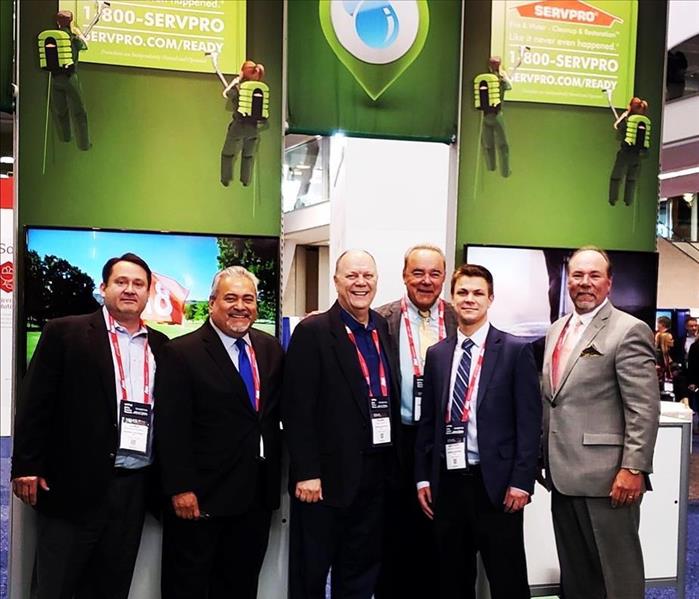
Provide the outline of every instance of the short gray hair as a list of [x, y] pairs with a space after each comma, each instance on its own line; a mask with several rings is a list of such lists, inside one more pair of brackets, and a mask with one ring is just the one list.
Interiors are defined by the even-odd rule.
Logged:
[[427, 243], [420, 243], [422, 244], [415, 245], [411, 247], [405, 252], [404, 257], [404, 263], [403, 272], [406, 269], [408, 260], [411, 254], [416, 251], [423, 250], [432, 251], [438, 254], [442, 259], [444, 264], [444, 268], [446, 272], [446, 257], [442, 249], [435, 245]]
[[362, 253], [369, 257], [376, 267], [376, 261], [374, 257], [371, 253], [366, 250], [362, 249], [349, 249], [344, 251], [343, 251], [337, 259], [335, 265], [335, 269], [334, 276], [337, 276], [339, 268], [340, 263], [345, 256], [350, 253]]
[[231, 278], [244, 277], [250, 280], [253, 284], [255, 290], [255, 294], [257, 297], [259, 281], [257, 277], [251, 272], [242, 266], [231, 266], [217, 272], [213, 279], [209, 299], [215, 299], [220, 280], [224, 278]]

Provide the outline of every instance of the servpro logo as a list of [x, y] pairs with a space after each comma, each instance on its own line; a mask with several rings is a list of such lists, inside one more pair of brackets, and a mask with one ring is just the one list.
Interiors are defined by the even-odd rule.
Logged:
[[623, 24], [623, 19], [579, 0], [544, 0], [521, 5], [515, 8], [521, 17], [532, 18], [596, 26], [611, 27], [615, 22]]

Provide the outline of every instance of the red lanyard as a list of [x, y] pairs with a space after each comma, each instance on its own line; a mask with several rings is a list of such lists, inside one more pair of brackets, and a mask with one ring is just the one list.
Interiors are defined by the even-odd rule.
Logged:
[[[467, 422], [469, 418], [470, 408], [470, 404], [476, 383], [478, 380], [484, 357], [485, 349], [485, 342], [481, 350], [480, 350], [476, 365], [470, 378], [468, 386], [465, 395], [464, 405], [461, 418], [461, 422]], [[447, 423], [451, 421], [451, 398], [447, 408], [445, 419]]]
[[[422, 372], [422, 365], [417, 355], [415, 347], [411, 324], [409, 319], [407, 301], [404, 296], [401, 301], [401, 310], [404, 320], [413, 370], [415, 376], [421, 376]], [[446, 337], [444, 314], [444, 300], [438, 300], [438, 335], [440, 341]]]
[[[389, 396], [385, 370], [382, 357], [377, 330], [373, 329], [371, 332], [372, 339], [377, 352], [379, 363], [379, 373], [381, 393], [384, 398]], [[371, 381], [368, 366], [363, 356], [360, 351], [354, 335], [350, 329], [346, 326], [347, 335], [355, 347], [362, 372], [368, 386], [370, 395], [371, 395]]]
[[[128, 401], [128, 394], [126, 384], [126, 380], [121, 353], [115, 328], [116, 324], [111, 314], [108, 316], [109, 328], [109, 335], [117, 365], [119, 376], [119, 383], [122, 395], [122, 401]], [[143, 382], [144, 386], [143, 393], [143, 403], [148, 405], [150, 398], [150, 381], [149, 358], [149, 347], [147, 337], [143, 349], [144, 353]]]
[[251, 343], [246, 342], [245, 346], [248, 350], [251, 367], [253, 375], [255, 410], [259, 412], [261, 389], [260, 380], [255, 351]]

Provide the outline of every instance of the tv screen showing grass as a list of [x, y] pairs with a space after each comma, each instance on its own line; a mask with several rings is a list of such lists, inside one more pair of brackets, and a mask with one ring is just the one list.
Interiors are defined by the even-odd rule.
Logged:
[[173, 338], [192, 331], [201, 326], [208, 316], [208, 302], [212, 280], [218, 270], [240, 264], [255, 274], [259, 280], [258, 295], [258, 319], [254, 326], [273, 335], [277, 332], [279, 303], [279, 238], [229, 235], [205, 235], [103, 230], [40, 228], [28, 227], [26, 233], [23, 312], [26, 330], [26, 356], [29, 363], [46, 322], [54, 318], [93, 312], [103, 304], [99, 290], [102, 267], [109, 258], [129, 252], [137, 254], [147, 262], [153, 273], [148, 303], [142, 317], [147, 324]]

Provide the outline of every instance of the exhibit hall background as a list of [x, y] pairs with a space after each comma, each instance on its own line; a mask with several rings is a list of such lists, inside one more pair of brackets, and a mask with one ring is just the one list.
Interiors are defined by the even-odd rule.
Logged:
[[666, 1], [641, 0], [639, 4], [635, 76], [635, 95], [647, 99], [652, 123], [651, 148], [643, 160], [634, 203], [629, 208], [621, 200], [613, 207], [608, 202], [608, 186], [619, 143], [612, 126], [614, 117], [608, 108], [514, 102], [505, 97], [503, 115], [507, 126], [512, 174], [507, 178], [486, 170], [480, 144], [481, 112], [474, 109], [472, 88], [475, 75], [486, 72], [490, 50], [491, 2], [466, 2], [464, 20], [463, 98], [460, 139], [460, 167], [456, 253], [460, 260], [463, 244], [490, 244], [565, 247], [593, 244], [610, 249], [655, 251], [655, 229], [658, 194], [658, 170], [663, 94], [666, 18]]

